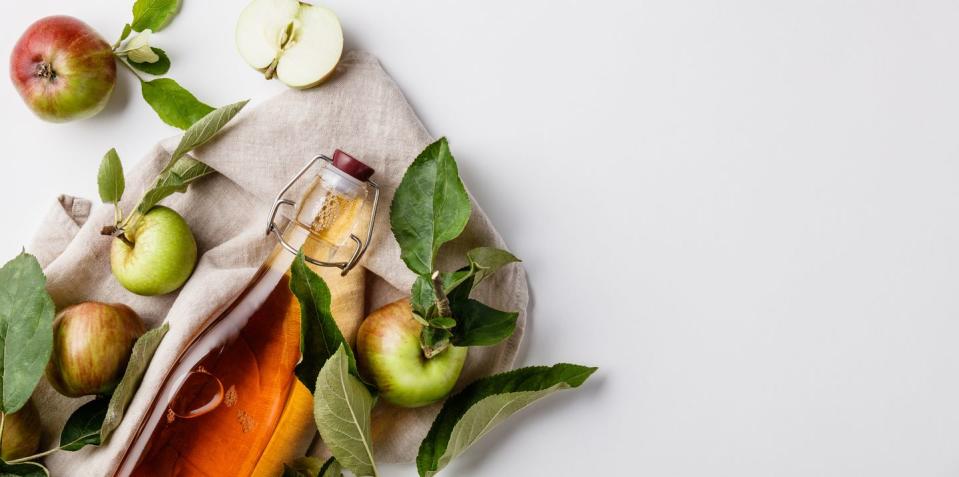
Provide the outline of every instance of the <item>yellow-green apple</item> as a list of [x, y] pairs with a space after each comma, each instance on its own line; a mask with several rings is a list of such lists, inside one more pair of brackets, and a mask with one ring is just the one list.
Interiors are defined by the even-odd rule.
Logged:
[[41, 435], [41, 423], [38, 412], [32, 400], [28, 400], [24, 406], [14, 413], [3, 415], [2, 445], [0, 447], [0, 455], [4, 462], [25, 457], [35, 454], [39, 447]]
[[116, 64], [111, 46], [92, 28], [78, 19], [67, 16], [50, 16], [39, 20], [29, 26], [16, 44], [11, 55], [10, 72], [15, 87], [29, 108], [42, 119], [54, 122], [63, 122], [91, 116], [103, 109], [113, 91], [116, 80]]
[[420, 334], [424, 326], [413, 318], [409, 299], [403, 299], [387, 305], [371, 313], [363, 322], [358, 330], [357, 339], [358, 362], [362, 372], [376, 384], [382, 397], [393, 404], [404, 407], [419, 407], [439, 401], [448, 395], [457, 381], [467, 356], [468, 348], [451, 346], [432, 358], [426, 358], [420, 346]]
[[111, 250], [111, 267], [114, 275], [120, 284], [133, 293], [148, 296], [165, 294], [180, 288], [192, 274], [197, 258], [197, 243], [186, 221], [176, 212], [166, 207], [156, 206], [143, 215], [132, 227], [124, 232], [126, 241], [119, 238], [114, 239]]
[[236, 27], [235, 40], [239, 53], [249, 65], [263, 72], [267, 79], [277, 78], [286, 85], [296, 88], [308, 88], [319, 84], [333, 72], [341, 56], [343, 47], [343, 33], [337, 16], [330, 10], [321, 6], [304, 3], [297, 0], [253, 0], [241, 13]]
[[47, 379], [56, 390], [65, 396], [76, 397], [87, 395], [103, 395], [111, 393], [122, 377], [136, 339], [145, 332], [145, 325], [135, 312], [125, 305], [94, 302], [85, 302], [65, 308], [56, 317], [53, 324], [53, 348], [46, 372]]

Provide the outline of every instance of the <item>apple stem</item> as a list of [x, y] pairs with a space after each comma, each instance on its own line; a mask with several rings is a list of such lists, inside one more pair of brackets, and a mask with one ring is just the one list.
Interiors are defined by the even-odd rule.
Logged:
[[449, 300], [445, 293], [439, 271], [434, 271], [431, 277], [433, 284], [433, 288], [436, 301], [437, 310], [441, 317], [451, 317], [452, 313], [450, 306]]
[[269, 80], [273, 79], [278, 63], [279, 58], [276, 58], [267, 68], [264, 73], [266, 79]]
[[118, 238], [128, 246], [132, 248], [135, 246], [134, 242], [133, 242], [127, 238], [125, 234], [121, 232], [121, 233], [115, 236]]
[[112, 236], [119, 239], [123, 242], [130, 247], [134, 247], [134, 242], [130, 241], [125, 235], [122, 229], [115, 226], [104, 226], [101, 230], [101, 235]]

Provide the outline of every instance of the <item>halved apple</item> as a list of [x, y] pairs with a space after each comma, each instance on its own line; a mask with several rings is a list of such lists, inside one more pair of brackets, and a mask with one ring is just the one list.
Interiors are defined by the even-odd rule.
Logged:
[[343, 47], [343, 33], [338, 19], [334, 12], [324, 7], [303, 3], [296, 0], [254, 0], [241, 12], [236, 29], [236, 42], [238, 50], [247, 63], [264, 73], [267, 79], [277, 78], [286, 85], [297, 88], [307, 88], [317, 85], [333, 72], [341, 56]]

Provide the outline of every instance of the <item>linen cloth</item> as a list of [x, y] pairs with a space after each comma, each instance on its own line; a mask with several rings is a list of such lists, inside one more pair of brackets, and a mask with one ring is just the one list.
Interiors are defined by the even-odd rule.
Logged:
[[[196, 235], [200, 256], [193, 276], [179, 292], [161, 297], [141, 297], [124, 290], [111, 275], [109, 261], [110, 239], [98, 233], [113, 220], [113, 207], [62, 195], [43, 222], [28, 250], [38, 257], [48, 278], [48, 289], [59, 309], [84, 301], [119, 302], [130, 306], [153, 328], [168, 320], [171, 328], [156, 353], [122, 423], [104, 446], [73, 452], [58, 452], [45, 459], [53, 476], [90, 476], [111, 475], [176, 356], [216, 309], [233, 299], [244, 287], [275, 245], [274, 237], [265, 235], [267, 215], [277, 192], [311, 157], [341, 148], [374, 167], [382, 193], [373, 241], [361, 264], [366, 269], [365, 304], [367, 313], [408, 293], [415, 277], [404, 265], [389, 226], [389, 204], [407, 166], [433, 140], [396, 85], [373, 56], [363, 52], [347, 52], [333, 77], [321, 86], [305, 91], [290, 90], [254, 107], [248, 106], [216, 139], [191, 154], [220, 172], [193, 185], [187, 193], [174, 195], [163, 202], [183, 215]], [[496, 308], [520, 312], [515, 335], [496, 347], [472, 348], [458, 386], [482, 376], [511, 368], [523, 335], [529, 294], [524, 270], [516, 264], [503, 269], [473, 294]], [[411, 462], [440, 405], [411, 410], [399, 409], [380, 403], [374, 411], [374, 443], [376, 456], [380, 462]], [[463, 265], [465, 250], [480, 245], [507, 247], [476, 201], [465, 234], [441, 250], [440, 269], [451, 270]], [[128, 212], [168, 160], [179, 136], [159, 143], [140, 163], [127, 169], [127, 190], [121, 205]], [[87, 400], [61, 397], [43, 379], [33, 397], [42, 413], [45, 443], [53, 446], [68, 415]], [[323, 453], [322, 445], [313, 445], [313, 452]], [[298, 199], [296, 190], [288, 197]]]

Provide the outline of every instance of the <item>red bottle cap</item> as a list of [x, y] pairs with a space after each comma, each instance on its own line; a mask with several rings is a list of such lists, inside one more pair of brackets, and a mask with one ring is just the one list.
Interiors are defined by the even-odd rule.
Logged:
[[341, 150], [337, 149], [333, 155], [333, 166], [347, 174], [362, 182], [366, 181], [376, 172], [372, 168]]

